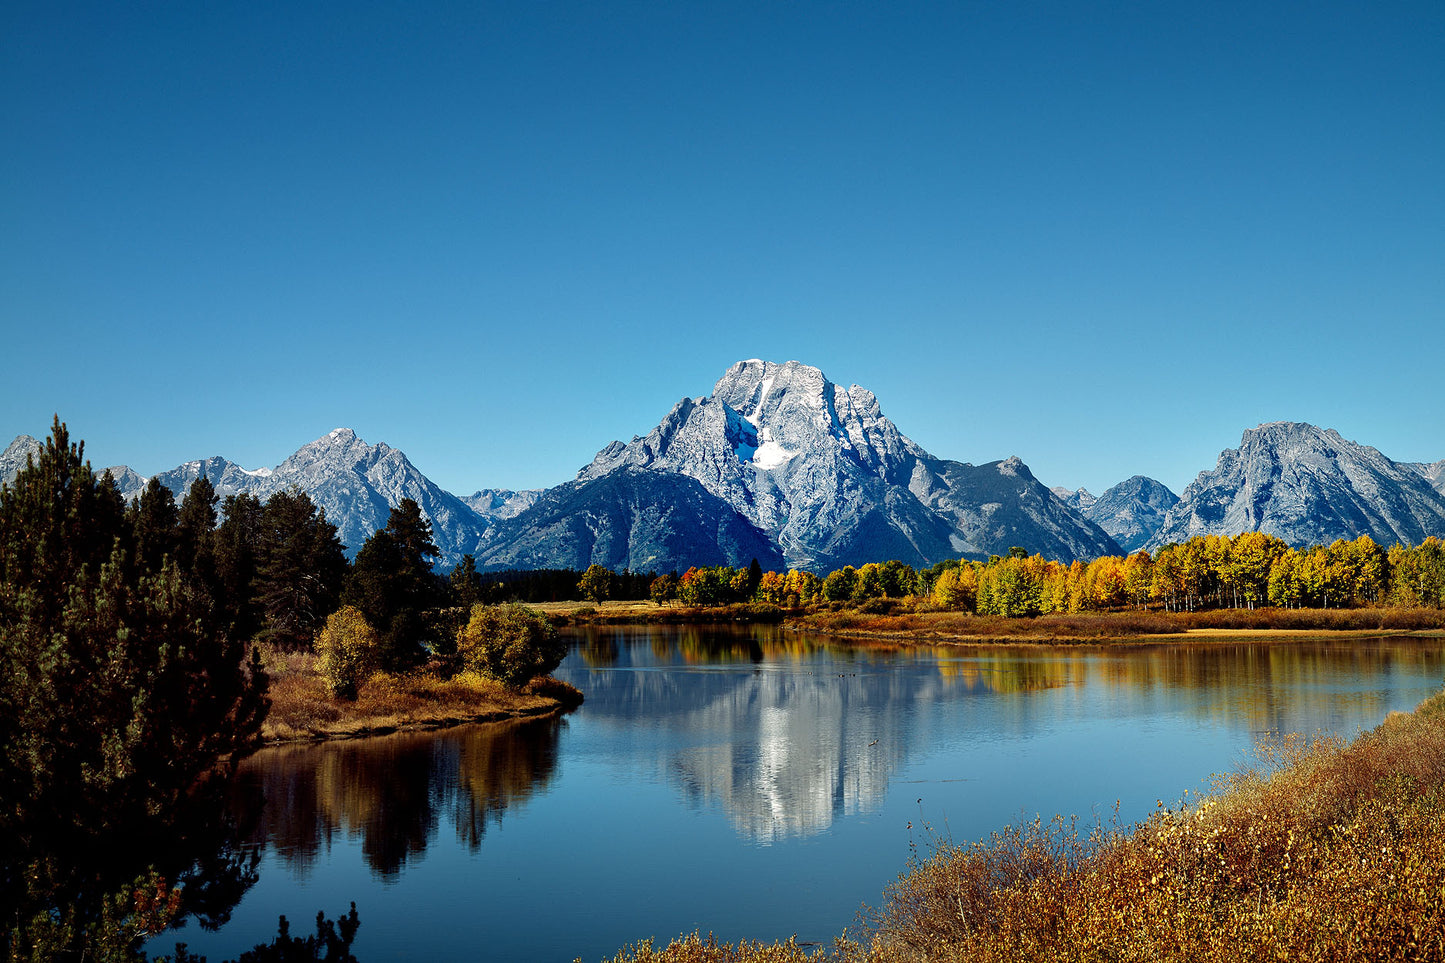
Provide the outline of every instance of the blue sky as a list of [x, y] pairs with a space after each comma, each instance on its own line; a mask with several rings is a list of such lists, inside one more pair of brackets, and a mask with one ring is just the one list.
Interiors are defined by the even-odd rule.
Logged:
[[519, 3], [513, 4], [11, 3], [0, 8], [0, 333], [0, 435], [43, 434], [58, 411], [98, 466], [124, 462], [147, 474], [214, 453], [259, 468], [339, 425], [399, 448], [444, 488], [537, 487], [563, 482], [608, 441], [649, 431], [679, 397], [705, 394], [731, 362], [751, 357], [816, 364], [836, 382], [870, 387], [902, 431], [939, 456], [980, 463], [1017, 453], [1045, 483], [1101, 489], [1138, 472], [1179, 489], [1260, 421], [1309, 420], [1403, 460], [1445, 459], [1445, 6], [1435, 3]]

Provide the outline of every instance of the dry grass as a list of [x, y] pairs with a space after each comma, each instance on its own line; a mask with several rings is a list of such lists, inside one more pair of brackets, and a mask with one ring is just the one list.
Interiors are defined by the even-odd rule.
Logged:
[[556, 624], [700, 624], [724, 622], [753, 623], [777, 623], [783, 621], [786, 613], [783, 609], [768, 603], [746, 603], [717, 606], [684, 606], [676, 604], [657, 606], [650, 602], [609, 602], [598, 604], [580, 602], [548, 603], [533, 606], [540, 609]]
[[1445, 695], [1437, 695], [1412, 714], [1396, 714], [1348, 747], [1337, 741], [1287, 743], [1269, 750], [1258, 768], [1221, 779], [1215, 792], [1192, 807], [1162, 811], [1127, 834], [1095, 833], [1084, 839], [1071, 828], [1029, 826], [972, 846], [944, 848], [894, 885], [876, 922], [871, 950], [887, 960], [1445, 960]]
[[964, 612], [926, 611], [876, 616], [854, 610], [812, 612], [793, 621], [800, 628], [840, 635], [861, 636], [907, 636], [947, 642], [983, 642], [994, 641], [1058, 643], [1148, 639], [1154, 637], [1229, 630], [1239, 633], [1250, 632], [1265, 636], [1283, 632], [1319, 636], [1348, 632], [1360, 635], [1411, 632], [1437, 632], [1445, 627], [1445, 612], [1422, 609], [1368, 609], [1326, 610], [1265, 608], [1252, 610], [1231, 609], [1186, 613], [1124, 611], [1045, 615], [1033, 619], [975, 615]]
[[735, 944], [719, 943], [711, 934], [706, 938], [694, 934], [673, 941], [661, 949], [655, 949], [650, 940], [626, 948], [607, 963], [807, 963], [827, 959], [825, 951], [820, 949], [810, 950], [797, 944], [794, 940], [770, 944], [747, 941]]
[[[1193, 805], [1165, 810], [1124, 832], [1099, 828], [1086, 833], [1064, 819], [1010, 828], [971, 846], [942, 846], [893, 884], [861, 940], [840, 940], [827, 958], [874, 963], [931, 963], [935, 961], [1285, 961], [1445, 961], [1445, 696], [1442, 692], [1409, 714], [1397, 713], [1353, 743], [1291, 741], [1265, 748], [1256, 768], [1219, 779], [1212, 793]], [[814, 959], [792, 944], [725, 946], [691, 937], [655, 952], [648, 943], [618, 955], [612, 963], [663, 961], [670, 963], [786, 963]]]
[[378, 672], [360, 685], [356, 701], [335, 699], [315, 667], [315, 656], [305, 652], [278, 652], [273, 650], [262, 653], [271, 680], [270, 697], [273, 702], [261, 735], [269, 742], [352, 737], [409, 729], [439, 728], [464, 722], [494, 720], [545, 713], [582, 702], [582, 694], [574, 687], [550, 677], [535, 679], [520, 690], [511, 690], [491, 679], [469, 672], [448, 679], [424, 670], [402, 676]]

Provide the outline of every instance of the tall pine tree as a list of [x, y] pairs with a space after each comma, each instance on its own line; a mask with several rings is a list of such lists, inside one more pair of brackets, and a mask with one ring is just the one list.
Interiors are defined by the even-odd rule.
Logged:
[[306, 493], [295, 489], [274, 494], [263, 507], [252, 594], [265, 619], [264, 637], [287, 647], [308, 645], [336, 607], [348, 566], [336, 530]]
[[404, 669], [421, 661], [430, 630], [428, 616], [445, 598], [445, 582], [431, 570], [431, 560], [440, 554], [432, 539], [432, 528], [413, 499], [404, 499], [390, 511], [387, 526], [373, 534], [362, 547], [353, 563], [342, 601], [361, 610], [379, 635], [384, 666], [390, 670]]
[[153, 476], [140, 497], [131, 504], [127, 511], [127, 519], [131, 527], [135, 545], [136, 562], [144, 571], [155, 572], [159, 570], [164, 559], [174, 557], [178, 540], [177, 524], [179, 515], [173, 493]]
[[248, 666], [243, 644], [207, 628], [210, 621], [173, 561], [149, 570], [137, 565], [119, 494], [108, 475], [97, 479], [58, 417], [43, 450], [0, 493], [0, 800], [0, 905], [43, 904], [86, 885], [80, 866], [92, 866], [94, 853], [143, 855], [175, 835], [175, 816], [258, 743], [267, 678], [254, 661]]

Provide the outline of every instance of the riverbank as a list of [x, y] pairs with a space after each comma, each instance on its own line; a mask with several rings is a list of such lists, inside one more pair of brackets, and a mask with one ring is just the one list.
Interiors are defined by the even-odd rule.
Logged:
[[1123, 611], [1047, 615], [1021, 619], [914, 608], [901, 600], [879, 612], [840, 607], [781, 609], [775, 606], [753, 604], [706, 607], [659, 606], [637, 601], [595, 603], [575, 602], [548, 603], [538, 606], [557, 624], [586, 625], [753, 623], [780, 623], [791, 630], [814, 632], [840, 638], [908, 644], [990, 645], [995, 644], [1165, 644], [1170, 643], [1341, 640], [1382, 636], [1445, 637], [1445, 612], [1431, 609], [1378, 608], [1366, 609], [1219, 609], [1195, 612]]
[[1274, 609], [1229, 609], [1186, 613], [1128, 611], [1047, 615], [1030, 618], [1009, 618], [958, 612], [901, 611], [894, 613], [869, 613], [850, 610], [801, 613], [788, 619], [787, 626], [842, 637], [907, 643], [954, 644], [1038, 643], [1043, 644], [1169, 643], [1214, 641], [1331, 640], [1382, 636], [1445, 637], [1445, 612], [1419, 609], [1282, 610]]
[[789, 943], [726, 945], [692, 936], [655, 950], [649, 943], [627, 948], [610, 963], [795, 963], [831, 959], [853, 963], [916, 963], [947, 960], [996, 961], [1135, 959], [1184, 962], [1252, 959], [1370, 961], [1445, 960], [1445, 750], [1445, 693], [1439, 693], [1408, 713], [1395, 713], [1353, 741], [1289, 742], [1264, 749], [1256, 767], [1216, 779], [1214, 790], [1191, 805], [1159, 810], [1150, 818], [1125, 830], [1089, 829], [1065, 818], [1008, 828], [977, 844], [941, 844], [891, 885], [863, 932], [813, 951]]
[[549, 677], [535, 679], [516, 691], [474, 673], [462, 673], [447, 679], [424, 671], [402, 675], [377, 672], [359, 687], [356, 701], [334, 698], [314, 665], [314, 655], [304, 652], [270, 653], [264, 659], [270, 677], [271, 707], [261, 733], [266, 744], [356, 738], [402, 731], [434, 730], [472, 722], [488, 722], [543, 715], [580, 705], [583, 694], [571, 685]]

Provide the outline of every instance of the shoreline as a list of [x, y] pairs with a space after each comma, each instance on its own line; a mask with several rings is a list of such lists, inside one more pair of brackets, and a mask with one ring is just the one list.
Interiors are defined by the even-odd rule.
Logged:
[[402, 733], [443, 731], [465, 725], [499, 723], [525, 719], [538, 719], [563, 713], [575, 707], [558, 700], [549, 705], [530, 706], [510, 709], [492, 709], [467, 715], [424, 716], [390, 723], [383, 722], [374, 725], [362, 724], [352, 728], [313, 730], [282, 735], [263, 729], [261, 749], [290, 745], [311, 744], [369, 738]]
[[[318, 678], [283, 655], [273, 680], [271, 712], [261, 731], [261, 748], [367, 738], [403, 732], [439, 731], [464, 725], [495, 723], [543, 717], [568, 711], [583, 703], [583, 693], [551, 677], [535, 680], [522, 690], [513, 692], [485, 680], [461, 678], [441, 682], [423, 677], [374, 675], [355, 702], [338, 701], [324, 691]], [[1237, 644], [1294, 644], [1308, 642], [1344, 642], [1384, 638], [1445, 639], [1445, 628], [1411, 629], [1368, 628], [1364, 629], [1198, 627], [1178, 631], [1107, 635], [1040, 631], [1036, 620], [1014, 620], [1006, 626], [1019, 632], [971, 633], [917, 625], [908, 627], [828, 626], [813, 623], [814, 616], [788, 618], [780, 627], [787, 632], [815, 634], [844, 644], [970, 648], [1045, 647], [1095, 648]], [[572, 625], [656, 627], [660, 620], [639, 617], [641, 607], [613, 605], [601, 620], [577, 619], [574, 611], [585, 606], [552, 603], [548, 608]], [[743, 613], [712, 609], [697, 613], [672, 609], [667, 623], [704, 625], [756, 623]], [[864, 621], [887, 621], [894, 617], [838, 613]], [[702, 616], [694, 622], [685, 617], [693, 613]], [[1107, 618], [1098, 621], [1106, 630]]]
[[513, 719], [541, 717], [575, 708], [585, 700], [582, 691], [549, 675], [532, 679], [519, 689], [510, 689], [495, 680], [468, 671], [449, 676], [426, 670], [403, 674], [375, 673], [358, 686], [355, 700], [336, 699], [315, 667], [315, 656], [306, 652], [278, 652], [268, 651], [264, 661], [271, 680], [269, 690], [270, 708], [260, 731], [262, 746], [354, 739], [406, 731], [434, 731], [472, 723], [504, 722]]
[[852, 628], [823, 628], [791, 620], [783, 626], [788, 631], [807, 632], [847, 641], [885, 642], [902, 646], [915, 645], [937, 645], [970, 648], [1021, 646], [1052, 647], [1100, 647], [1245, 643], [1280, 643], [1346, 641], [1376, 638], [1408, 638], [1431, 639], [1445, 638], [1445, 629], [1410, 630], [1392, 629], [1272, 629], [1206, 628], [1185, 630], [1180, 632], [1109, 636], [1058, 635], [1042, 633], [1012, 635], [956, 634], [929, 631]]
[[1279, 642], [1348, 640], [1384, 637], [1445, 638], [1445, 612], [1426, 610], [1364, 609], [1273, 610], [1218, 609], [1195, 613], [1115, 611], [1008, 618], [947, 611], [912, 611], [905, 600], [887, 612], [864, 612], [853, 609], [780, 609], [774, 606], [660, 607], [640, 601], [611, 601], [602, 603], [556, 602], [538, 605], [558, 626], [643, 627], [666, 625], [775, 624], [790, 632], [809, 632], [843, 640], [891, 641], [898, 644], [995, 645], [1087, 645], [1191, 644], [1215, 641]]

